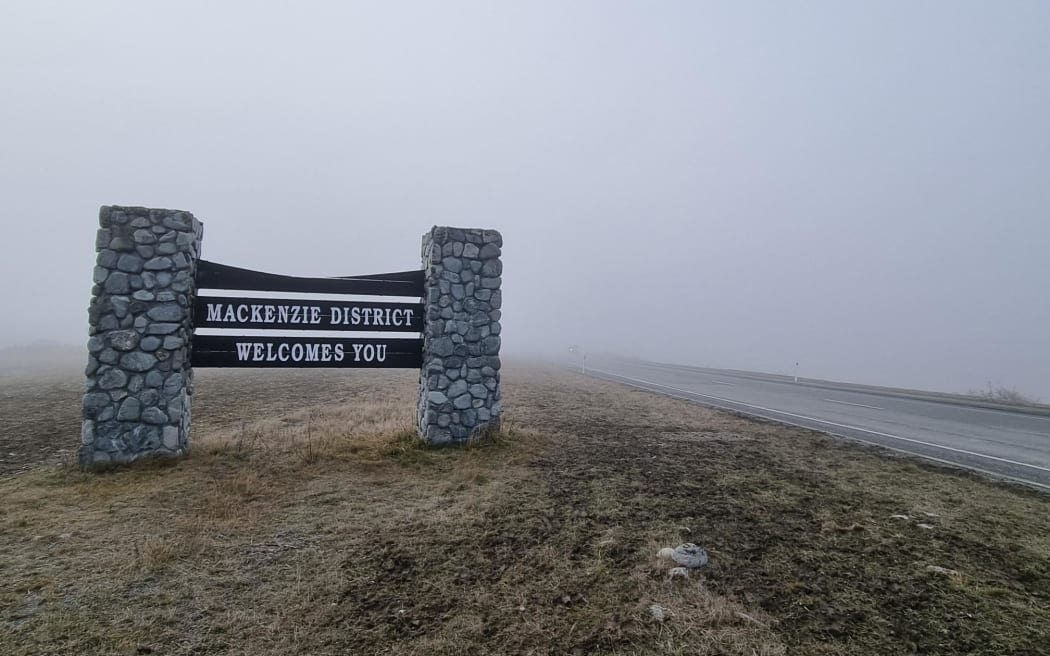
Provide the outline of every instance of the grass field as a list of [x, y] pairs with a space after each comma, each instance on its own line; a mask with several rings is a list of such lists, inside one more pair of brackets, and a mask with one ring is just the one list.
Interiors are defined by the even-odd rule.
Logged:
[[[491, 440], [456, 449], [425, 450], [412, 437], [417, 374], [410, 371], [197, 372], [192, 453], [184, 459], [86, 475], [71, 465], [79, 431], [80, 377], [69, 372], [0, 378], [0, 654], [740, 654], [1050, 654], [1050, 499], [1044, 494], [794, 429], [740, 417], [542, 366], [511, 363], [504, 376], [505, 430]], [[705, 545], [712, 561], [686, 580], [670, 580], [655, 552], [684, 540]], [[662, 622], [649, 613], [653, 603], [667, 610]]]

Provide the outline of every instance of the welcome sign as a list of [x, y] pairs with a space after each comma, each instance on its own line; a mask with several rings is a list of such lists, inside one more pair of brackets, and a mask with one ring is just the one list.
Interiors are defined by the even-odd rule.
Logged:
[[[419, 368], [422, 363], [423, 340], [418, 337], [423, 328], [423, 306], [421, 302], [303, 300], [291, 299], [199, 295], [195, 301], [193, 311], [194, 338], [191, 358], [193, 366], [212, 367], [320, 367]], [[312, 293], [421, 298], [423, 294], [423, 271], [415, 271], [337, 278], [313, 278], [285, 276], [242, 269], [200, 260], [196, 277], [197, 287], [203, 289]], [[369, 338], [267, 337], [249, 336], [238, 332], [247, 330], [388, 332], [412, 334], [417, 337], [383, 339]], [[223, 330], [223, 334], [195, 334], [198, 328]]]
[[285, 368], [410, 368], [419, 370], [416, 428], [419, 439], [429, 444], [456, 443], [497, 430], [501, 421], [502, 270], [502, 236], [497, 230], [435, 226], [422, 235], [419, 270], [346, 277], [298, 277], [259, 272], [200, 259], [204, 226], [192, 213], [181, 210], [113, 205], [100, 208], [88, 325], [89, 339], [78, 458], [84, 468], [130, 462], [146, 456], [181, 456], [189, 450], [194, 367]]

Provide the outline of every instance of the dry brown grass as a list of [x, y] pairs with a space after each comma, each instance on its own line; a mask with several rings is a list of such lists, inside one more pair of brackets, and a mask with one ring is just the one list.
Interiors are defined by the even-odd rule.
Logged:
[[[505, 383], [507, 418], [503, 432], [463, 448], [425, 449], [413, 437], [415, 378], [411, 372], [200, 372], [192, 453], [182, 461], [145, 463], [100, 474], [84, 474], [69, 466], [40, 465], [0, 479], [0, 653], [9, 654], [380, 654], [598, 653], [615, 654], [729, 654], [1040, 653], [1050, 632], [1050, 512], [1046, 497], [792, 429], [746, 420], [667, 398], [551, 370], [510, 368]], [[655, 551], [684, 540], [707, 546], [712, 563], [685, 580], [670, 580]], [[667, 610], [662, 623], [649, 616], [653, 603]], [[916, 528], [920, 516], [935, 529]]]

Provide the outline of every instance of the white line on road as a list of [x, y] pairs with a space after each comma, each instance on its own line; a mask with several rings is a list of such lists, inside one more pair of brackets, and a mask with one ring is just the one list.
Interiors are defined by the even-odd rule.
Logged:
[[840, 433], [827, 432], [829, 435], [843, 439], [876, 446], [896, 452], [918, 457], [956, 467], [961, 467], [988, 475], [994, 478], [1005, 479], [1050, 490], [1050, 485], [1043, 484], [1029, 479], [1017, 477], [971, 465], [964, 465], [957, 461], [952, 461], [926, 454], [919, 453], [884, 443], [876, 442]]
[[593, 371], [610, 375], [614, 377], [667, 389], [687, 394], [781, 415], [857, 431], [945, 450], [1046, 472], [1050, 472], [1049, 468], [965, 450], [934, 443], [899, 436], [850, 425], [833, 422], [817, 418], [765, 407], [677, 388], [659, 383], [633, 378], [612, 372], [592, 368]]
[[862, 404], [843, 401], [831, 399], [824, 399], [824, 401], [851, 406], [867, 408], [877, 410], [884, 410], [884, 408]]
[[715, 380], [711, 380], [710, 382], [714, 384], [722, 385], [724, 386], [735, 387], [735, 384], [723, 381]]

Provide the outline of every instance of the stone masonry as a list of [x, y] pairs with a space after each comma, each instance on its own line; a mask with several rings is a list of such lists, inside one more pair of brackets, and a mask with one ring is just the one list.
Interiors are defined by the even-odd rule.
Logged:
[[470, 439], [499, 428], [501, 409], [500, 375], [501, 317], [502, 238], [499, 232], [490, 230], [435, 227], [423, 237], [424, 302], [426, 310], [423, 329], [424, 355], [420, 381], [418, 428], [421, 439], [430, 444], [440, 444]]
[[180, 455], [188, 448], [192, 371], [190, 366], [191, 314], [195, 292], [195, 278], [203, 231], [202, 224], [188, 212], [136, 207], [103, 206], [100, 211], [100, 226], [96, 239], [97, 261], [89, 313], [89, 360], [86, 370], [86, 393], [83, 398], [83, 420], [79, 460], [82, 467], [128, 462], [150, 455]]

